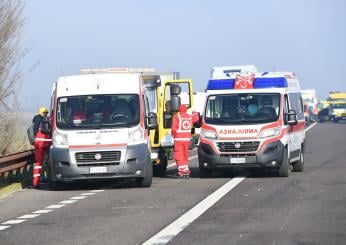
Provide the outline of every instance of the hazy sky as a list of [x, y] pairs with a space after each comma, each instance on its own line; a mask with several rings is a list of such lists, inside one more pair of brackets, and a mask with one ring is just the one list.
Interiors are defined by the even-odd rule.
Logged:
[[24, 14], [28, 20], [23, 38], [23, 45], [31, 50], [23, 62], [23, 70], [27, 72], [34, 63], [39, 62], [33, 71], [24, 74], [21, 92], [21, 102], [24, 109], [33, 111], [41, 105], [49, 106], [52, 84], [59, 76], [77, 74], [81, 68], [98, 67], [153, 67], [160, 71], [180, 71], [182, 77], [193, 78], [195, 91], [204, 91], [212, 66], [254, 64], [262, 71], [283, 70], [296, 72], [300, 79], [303, 88], [315, 88], [319, 98], [326, 98], [329, 91], [341, 90], [346, 91], [346, 79], [344, 73], [346, 69], [346, 1], [342, 0], [223, 0], [176, 0], [172, 1], [138, 0], [107, 0], [49, 0], [27, 0]]

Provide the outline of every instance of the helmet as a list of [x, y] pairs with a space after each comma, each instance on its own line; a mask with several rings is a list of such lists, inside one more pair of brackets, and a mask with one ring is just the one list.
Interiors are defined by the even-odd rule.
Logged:
[[43, 113], [48, 113], [48, 109], [45, 107], [40, 107], [38, 113], [41, 115], [43, 115]]

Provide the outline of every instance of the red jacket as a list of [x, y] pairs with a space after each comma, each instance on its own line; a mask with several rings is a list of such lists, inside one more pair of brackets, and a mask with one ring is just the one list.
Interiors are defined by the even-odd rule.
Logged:
[[179, 113], [175, 114], [173, 118], [172, 127], [172, 137], [173, 135], [175, 141], [190, 141], [191, 135], [191, 131], [193, 124], [199, 120], [198, 116], [196, 115], [190, 116], [192, 115], [185, 113], [187, 112], [187, 108], [185, 105], [181, 105], [179, 109]]

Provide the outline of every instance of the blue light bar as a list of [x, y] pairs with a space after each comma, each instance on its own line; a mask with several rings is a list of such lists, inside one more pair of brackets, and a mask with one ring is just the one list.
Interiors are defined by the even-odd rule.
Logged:
[[208, 81], [207, 90], [218, 90], [229, 89], [233, 89], [234, 87], [234, 85], [235, 79], [213, 79]]
[[[254, 87], [255, 89], [264, 88], [279, 88], [288, 87], [288, 85], [287, 81], [285, 77], [259, 77], [254, 79]], [[234, 89], [234, 87], [235, 79], [213, 79], [208, 81], [207, 90], [217, 90]]]
[[288, 84], [286, 78], [282, 77], [262, 77], [264, 78], [258, 77], [260, 78], [255, 78], [254, 84], [254, 88], [277, 88], [288, 87]]

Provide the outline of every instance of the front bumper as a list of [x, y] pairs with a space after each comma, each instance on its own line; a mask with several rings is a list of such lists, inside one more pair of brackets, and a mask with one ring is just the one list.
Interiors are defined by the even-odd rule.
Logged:
[[[214, 151], [210, 145], [204, 143], [200, 143], [198, 149], [198, 153], [199, 163], [200, 167], [207, 168], [207, 169], [238, 168], [248, 167], [255, 168], [279, 168], [283, 160], [284, 146], [280, 141], [277, 141], [266, 144], [261, 151], [256, 153], [236, 154], [219, 154]], [[231, 158], [244, 158], [245, 163], [231, 163]]]
[[[132, 145], [119, 149], [99, 149], [95, 150], [85, 149], [72, 150], [68, 148], [51, 148], [49, 165], [51, 172], [51, 177], [53, 181], [69, 182], [75, 180], [100, 179], [127, 178], [133, 178], [144, 177], [145, 175], [146, 164], [150, 164], [150, 154], [146, 144], [140, 144], [136, 145]], [[97, 160], [85, 163], [76, 162], [75, 154], [82, 152], [95, 153], [103, 151], [121, 151], [121, 156], [120, 161], [108, 159], [111, 162], [105, 163], [101, 163]], [[91, 173], [91, 167], [106, 167], [106, 172], [98, 173]]]

